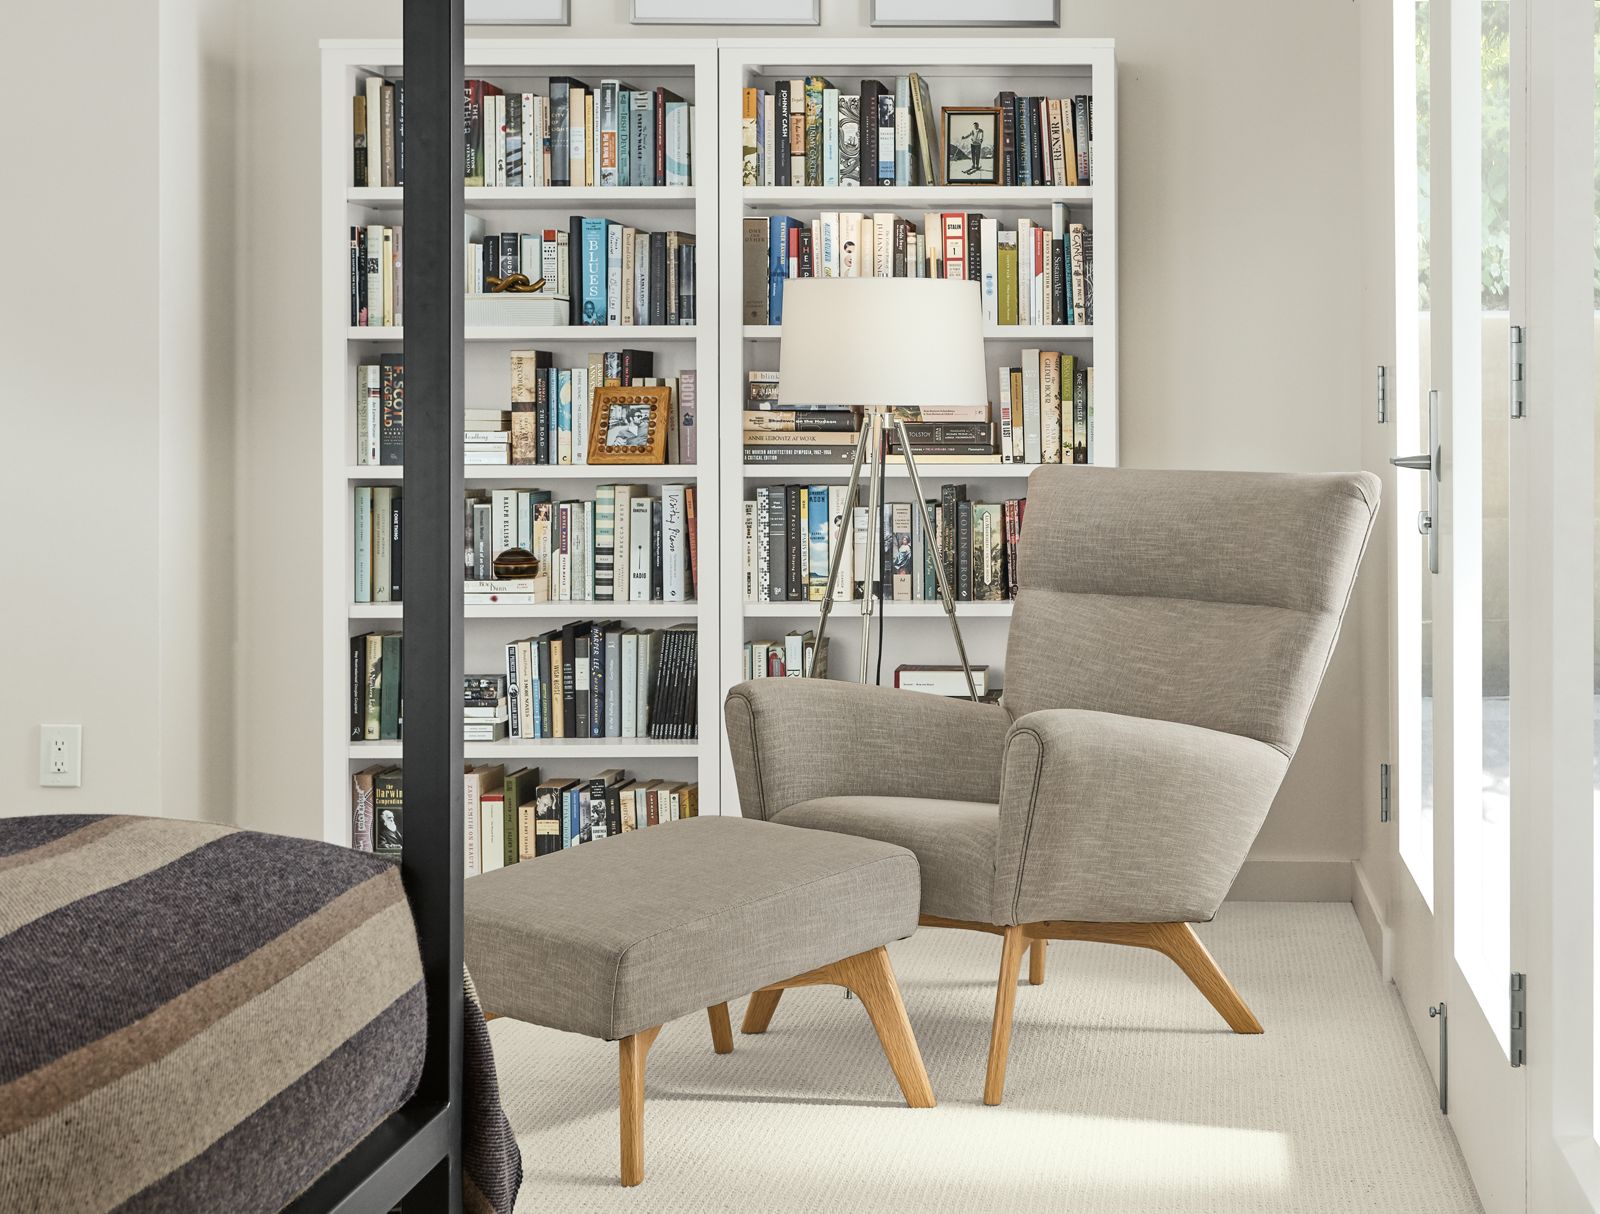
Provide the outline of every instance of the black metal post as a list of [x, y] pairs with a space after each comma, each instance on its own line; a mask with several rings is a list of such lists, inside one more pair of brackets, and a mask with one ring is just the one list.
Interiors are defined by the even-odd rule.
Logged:
[[463, 124], [464, 29], [463, 0], [404, 0], [403, 51], [407, 107], [404, 200], [406, 304], [404, 352], [407, 406], [403, 489], [407, 530], [403, 666], [405, 703], [403, 876], [416, 917], [428, 999], [428, 1046], [417, 1098], [447, 1104], [450, 1166], [444, 1194], [451, 1212], [461, 1209], [463, 799], [461, 517], [463, 494]]

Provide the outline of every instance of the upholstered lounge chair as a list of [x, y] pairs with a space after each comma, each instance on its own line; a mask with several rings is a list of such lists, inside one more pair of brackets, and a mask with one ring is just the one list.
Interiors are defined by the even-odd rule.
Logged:
[[1189, 925], [1211, 920], [1238, 873], [1295, 752], [1333, 648], [1378, 506], [1380, 485], [1372, 475], [1298, 475], [1122, 470], [1048, 466], [1032, 474], [1020, 547], [1020, 593], [1010, 627], [1002, 704], [981, 704], [828, 680], [762, 679], [735, 686], [726, 700], [726, 721], [742, 810], [746, 816], [881, 839], [913, 850], [921, 866], [921, 924], [995, 932], [1003, 941], [984, 1099], [1000, 1103], [1022, 953], [1032, 943], [1032, 981], [1042, 982], [1045, 940], [1090, 940], [1156, 949], [1175, 961], [1237, 1033], [1263, 1030]]

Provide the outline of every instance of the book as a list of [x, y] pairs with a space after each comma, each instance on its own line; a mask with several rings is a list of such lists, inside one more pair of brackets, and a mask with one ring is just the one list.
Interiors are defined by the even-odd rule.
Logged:
[[373, 849], [376, 854], [397, 862], [401, 859], [403, 840], [404, 816], [403, 773], [399, 767], [389, 767], [376, 772], [373, 783]]

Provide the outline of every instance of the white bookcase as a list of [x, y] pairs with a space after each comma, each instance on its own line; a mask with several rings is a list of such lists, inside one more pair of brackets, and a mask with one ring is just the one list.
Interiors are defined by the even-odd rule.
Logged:
[[[719, 122], [722, 264], [720, 309], [721, 351], [722, 605], [721, 662], [723, 691], [743, 678], [743, 646], [749, 640], [777, 641], [791, 630], [814, 628], [820, 606], [813, 602], [747, 602], [743, 582], [743, 503], [762, 484], [845, 483], [849, 465], [744, 465], [741, 442], [746, 371], [777, 369], [781, 328], [742, 323], [742, 218], [747, 215], [789, 215], [806, 221], [826, 210], [893, 211], [919, 221], [925, 211], [957, 210], [998, 216], [1006, 227], [1022, 216], [1049, 223], [1051, 203], [1064, 202], [1073, 221], [1087, 223], [1094, 231], [1094, 326], [991, 326], [984, 331], [992, 404], [999, 367], [1017, 365], [1022, 348], [1058, 349], [1086, 359], [1095, 367], [1093, 463], [1113, 466], [1118, 459], [1116, 121], [1115, 45], [1109, 40], [975, 37], [964, 39], [724, 40], [719, 43], [720, 77]], [[771, 187], [743, 185], [742, 106], [745, 86], [772, 87], [776, 81], [821, 74], [847, 94], [875, 77], [891, 87], [896, 76], [915, 71], [927, 79], [935, 112], [950, 105], [992, 105], [1000, 91], [1051, 97], [1091, 94], [1094, 99], [1094, 171], [1090, 186]], [[939, 602], [885, 602], [881, 669], [887, 685], [897, 664], [957, 661], [945, 614]], [[967, 484], [971, 500], [994, 501], [1025, 496], [1030, 464], [922, 464], [924, 491], [952, 481]], [[1002, 687], [1010, 601], [959, 603], [957, 612], [972, 663], [985, 664]], [[854, 680], [860, 655], [860, 602], [841, 602], [833, 608], [828, 629], [831, 674]], [[915, 335], [896, 334], [893, 317], [884, 317], [885, 357], [916, 357]], [[905, 469], [889, 465], [886, 501], [912, 501]], [[723, 791], [730, 805], [734, 800], [731, 761], [723, 746]]]
[[[526, 347], [570, 351], [573, 364], [590, 350], [627, 346], [653, 350], [660, 376], [697, 369], [698, 465], [660, 468], [564, 466], [468, 467], [467, 487], [547, 487], [575, 497], [602, 482], [692, 482], [698, 489], [699, 598], [692, 604], [549, 603], [530, 607], [465, 607], [465, 669], [472, 674], [502, 670], [503, 644], [573, 619], [618, 618], [651, 626], [693, 620], [700, 632], [699, 741], [678, 742], [620, 739], [467, 744], [468, 761], [539, 765], [548, 774], [584, 775], [605, 767], [699, 782], [702, 814], [738, 811], [721, 725], [722, 695], [741, 678], [743, 644], [814, 625], [816, 604], [743, 601], [742, 503], [758, 484], [844, 482], [849, 468], [835, 464], [747, 467], [743, 462], [741, 415], [746, 370], [777, 367], [779, 328], [742, 324], [742, 218], [749, 214], [815, 215], [822, 210], [981, 211], [1011, 225], [1019, 215], [1048, 221], [1051, 202], [1064, 202], [1094, 230], [1095, 326], [1004, 326], [985, 331], [991, 379], [1025, 347], [1059, 349], [1090, 360], [1096, 371], [1094, 463], [1113, 466], [1118, 458], [1117, 118], [1114, 46], [1107, 40], [973, 37], [959, 40], [898, 38], [753, 40], [623, 39], [604, 41], [494, 39], [467, 42], [468, 75], [544, 92], [549, 75], [624, 78], [637, 87], [664, 85], [695, 103], [692, 187], [493, 189], [464, 187], [468, 212], [488, 219], [491, 230], [564, 224], [569, 214], [605, 215], [642, 228], [693, 230], [697, 235], [697, 326], [468, 328], [466, 404], [503, 408], [509, 399], [509, 350]], [[1054, 96], [1094, 95], [1094, 184], [1076, 187], [745, 188], [742, 183], [742, 88], [817, 73], [849, 91], [864, 77], [889, 80], [912, 70], [928, 78], [934, 105], [990, 105], [999, 91]], [[353, 224], [399, 222], [401, 190], [352, 187], [350, 100], [367, 74], [401, 77], [400, 43], [332, 41], [323, 43], [323, 407], [324, 837], [349, 842], [351, 774], [370, 763], [402, 760], [403, 743], [348, 741], [348, 645], [354, 634], [403, 627], [403, 604], [353, 604], [352, 488], [398, 481], [402, 469], [355, 465], [354, 372], [364, 357], [401, 348], [399, 330], [348, 325], [348, 230]], [[954, 661], [948, 628], [938, 602], [886, 603], [884, 676], [902, 662]], [[928, 464], [925, 487], [960, 480], [979, 501], [1026, 496], [1027, 465]], [[961, 603], [959, 613], [972, 661], [989, 665], [1001, 686], [1010, 602]], [[834, 610], [829, 632], [835, 674], [855, 677], [860, 605], [843, 602]], [[904, 469], [890, 466], [889, 500], [910, 500]], [[914, 356], [914, 345], [885, 328], [885, 350]]]
[[[651, 627], [693, 621], [699, 629], [699, 740], [585, 739], [467, 743], [468, 761], [540, 766], [543, 775], [583, 776], [617, 766], [640, 778], [697, 779], [702, 813], [718, 813], [718, 549], [718, 338], [714, 306], [717, 265], [716, 51], [709, 40], [673, 39], [594, 40], [470, 40], [466, 46], [467, 76], [547, 94], [550, 75], [574, 75], [592, 84], [616, 76], [639, 88], [665, 86], [695, 105], [692, 187], [463, 188], [468, 214], [484, 217], [491, 232], [565, 226], [571, 214], [602, 216], [644, 229], [693, 231], [697, 238], [698, 323], [692, 326], [467, 328], [466, 406], [506, 408], [510, 399], [510, 350], [553, 349], [558, 365], [579, 365], [589, 351], [627, 347], [653, 351], [658, 377], [697, 370], [698, 464], [691, 466], [469, 466], [467, 488], [550, 488], [558, 499], [590, 497], [598, 483], [695, 484], [700, 534], [698, 600], [687, 604], [598, 602], [464, 608], [466, 673], [504, 672], [504, 644], [576, 620], [619, 618]], [[324, 838], [349, 843], [352, 773], [375, 762], [402, 761], [403, 742], [350, 742], [348, 671], [349, 638], [368, 631], [403, 629], [404, 604], [353, 604], [352, 490], [359, 485], [398, 482], [402, 468], [356, 466], [353, 375], [362, 358], [402, 348], [399, 329], [349, 326], [348, 229], [355, 224], [400, 222], [401, 189], [353, 187], [351, 100], [368, 74], [403, 78], [399, 41], [322, 43], [323, 435]]]

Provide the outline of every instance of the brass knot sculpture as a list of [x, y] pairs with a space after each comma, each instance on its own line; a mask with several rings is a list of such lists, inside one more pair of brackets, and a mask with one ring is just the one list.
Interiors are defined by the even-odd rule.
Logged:
[[536, 281], [523, 274], [518, 273], [500, 277], [485, 277], [485, 284], [491, 293], [534, 293], [542, 290], [547, 280], [542, 277]]

